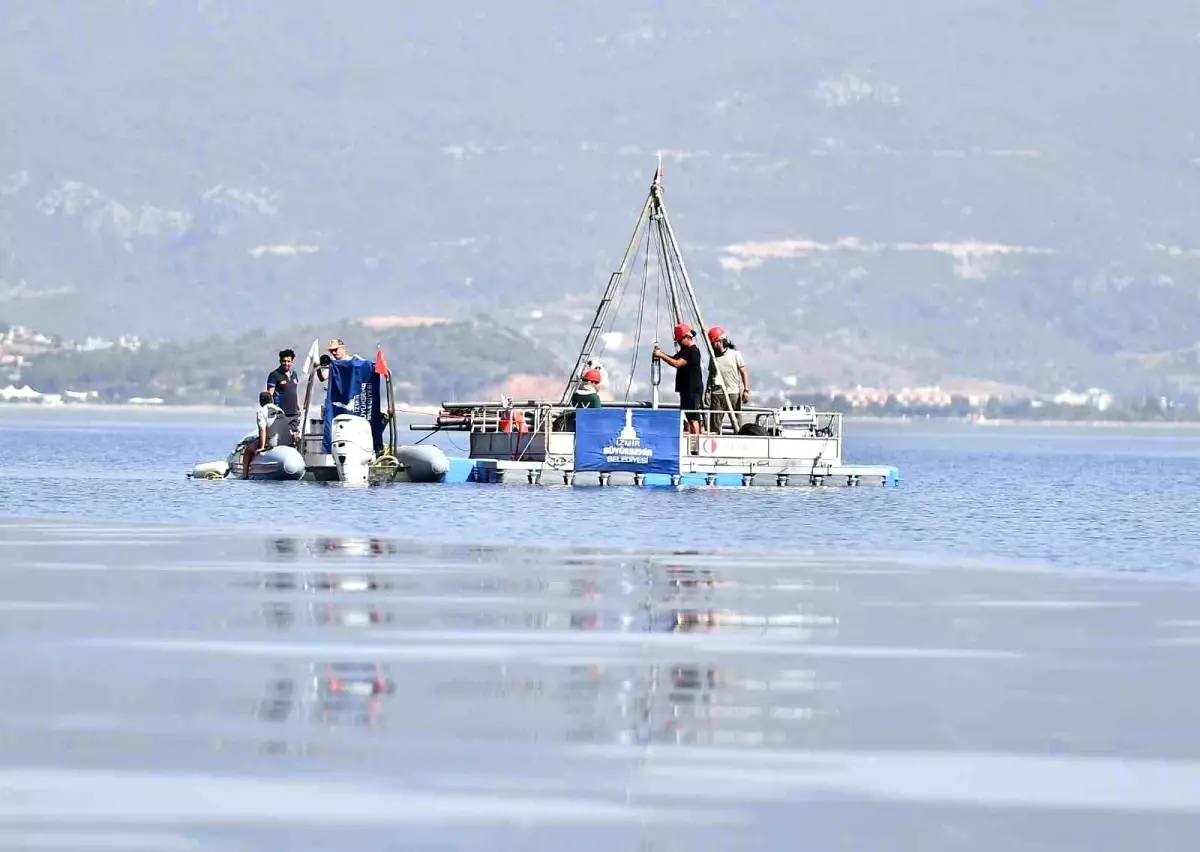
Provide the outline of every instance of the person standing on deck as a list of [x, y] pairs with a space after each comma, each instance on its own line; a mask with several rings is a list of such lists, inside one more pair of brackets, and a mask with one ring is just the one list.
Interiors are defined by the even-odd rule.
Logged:
[[332, 338], [327, 345], [328, 358], [323, 357], [321, 367], [318, 371], [317, 376], [318, 381], [324, 383], [328, 381], [329, 375], [328, 360], [345, 360], [349, 358], [344, 342], [339, 338]]
[[[347, 352], [344, 342], [336, 337], [329, 340], [327, 347], [327, 354], [320, 357], [319, 364], [316, 373], [316, 390], [320, 392], [321, 403], [317, 410], [321, 413], [318, 419], [319, 423], [324, 423], [325, 404], [328, 398], [330, 374], [330, 365], [333, 360], [345, 360], [351, 357]], [[315, 421], [314, 426], [319, 425]]]
[[294, 433], [299, 434], [299, 376], [293, 366], [295, 357], [294, 350], [286, 349], [279, 352], [279, 367], [269, 374], [266, 384], [266, 392], [272, 394], [272, 402], [283, 410]]
[[572, 405], [576, 408], [602, 408], [602, 402], [598, 392], [598, 387], [601, 383], [602, 377], [600, 370], [593, 367], [585, 371], [581, 377], [581, 381], [572, 398]]
[[685, 431], [691, 434], [700, 434], [702, 430], [702, 417], [704, 382], [701, 351], [695, 344], [693, 330], [686, 323], [679, 323], [674, 328], [674, 340], [680, 347], [675, 356], [668, 355], [656, 346], [652, 354], [654, 358], [660, 359], [677, 370], [675, 389], [680, 396], [680, 410], [686, 413]]
[[[743, 356], [727, 338], [725, 330], [719, 326], [714, 326], [707, 332], [716, 357], [709, 362], [707, 391], [710, 401], [709, 408], [722, 412], [729, 411], [729, 415], [718, 413], [711, 414], [711, 431], [719, 434], [726, 415], [732, 420], [735, 432], [741, 428], [741, 418], [731, 412], [740, 412], [743, 404], [749, 401], [749, 376]], [[721, 377], [718, 383], [718, 369]]]

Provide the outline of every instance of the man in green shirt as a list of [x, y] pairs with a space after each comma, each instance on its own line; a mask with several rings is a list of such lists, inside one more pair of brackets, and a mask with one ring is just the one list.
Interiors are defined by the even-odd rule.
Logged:
[[584, 372], [579, 385], [573, 394], [572, 403], [575, 408], [602, 408], [602, 403], [598, 391], [598, 386], [601, 381], [601, 374], [599, 370], [592, 368]]

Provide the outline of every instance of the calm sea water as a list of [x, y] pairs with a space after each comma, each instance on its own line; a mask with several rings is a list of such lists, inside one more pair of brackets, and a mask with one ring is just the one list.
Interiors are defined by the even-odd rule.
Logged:
[[900, 489], [665, 490], [403, 486], [373, 488], [185, 480], [194, 462], [222, 457], [246, 418], [0, 411], [0, 849], [705, 849], [1054, 850], [1193, 849], [1200, 832], [1200, 748], [1191, 683], [1200, 660], [1200, 432], [1149, 430], [986, 429], [946, 425], [851, 425], [848, 458], [900, 466]]
[[[1163, 572], [1188, 571], [1200, 564], [1200, 524], [1193, 520], [1200, 492], [1200, 430], [1025, 428], [984, 428], [961, 425], [850, 424], [845, 455], [849, 461], [898, 464], [904, 482], [899, 489], [700, 489], [681, 492], [607, 489], [411, 486], [358, 490], [318, 484], [189, 481], [183, 477], [197, 461], [223, 459], [250, 417], [9, 412], [0, 409], [0, 513], [35, 516], [65, 515], [137, 523], [172, 523], [247, 526], [258, 530], [378, 533], [405, 539], [609, 547], [779, 548], [788, 552], [854, 551], [899, 555], [1029, 561], [1066, 567]], [[464, 448], [462, 435], [439, 441], [450, 452]]]

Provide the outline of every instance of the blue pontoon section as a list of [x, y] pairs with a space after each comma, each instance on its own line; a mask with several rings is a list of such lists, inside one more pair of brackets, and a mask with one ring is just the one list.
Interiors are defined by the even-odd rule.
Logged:
[[476, 460], [465, 458], [451, 457], [449, 460], [450, 464], [449, 469], [443, 481], [446, 483], [451, 483], [458, 484], [475, 481], [475, 476]]
[[900, 484], [899, 470], [894, 466], [845, 464], [811, 469], [799, 469], [785, 473], [769, 472], [689, 472], [678, 474], [649, 473], [637, 477], [627, 472], [562, 470], [550, 469], [539, 463], [488, 459], [458, 458], [450, 458], [450, 469], [443, 482], [462, 483], [564, 485], [587, 487], [599, 485], [652, 487], [659, 488], [732, 488], [773, 486], [873, 486], [896, 487]]

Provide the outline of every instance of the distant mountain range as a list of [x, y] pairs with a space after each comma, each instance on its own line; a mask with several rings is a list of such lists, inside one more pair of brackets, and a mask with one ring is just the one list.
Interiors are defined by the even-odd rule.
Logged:
[[[0, 98], [6, 112], [0, 144], [0, 318], [73, 337], [128, 333], [184, 341], [379, 314], [424, 314], [466, 321], [484, 312], [533, 336], [548, 353], [569, 362], [630, 231], [660, 149], [665, 151], [667, 200], [709, 322], [726, 325], [756, 370], [809, 386], [853, 383], [1041, 390], [1096, 385], [1127, 393], [1200, 389], [1200, 155], [1193, 104], [1200, 102], [1200, 5], [1174, 0], [1155, 3], [1015, 0], [859, 0], [825, 5], [739, 2], [453, 3], [209, 0], [61, 4], [8, 0], [0, 33]], [[627, 333], [610, 357], [631, 358]]]

